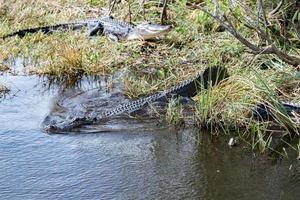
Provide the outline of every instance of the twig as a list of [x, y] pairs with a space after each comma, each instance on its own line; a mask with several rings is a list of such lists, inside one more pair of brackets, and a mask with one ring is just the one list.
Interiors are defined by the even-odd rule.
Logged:
[[164, 24], [164, 20], [167, 20], [167, 10], [168, 0], [163, 0], [163, 7], [161, 15], [161, 24]]
[[126, 1], [128, 2], [128, 7], [129, 21], [131, 24], [132, 20], [131, 14], [132, 16], [131, 9], [131, 5], [130, 0]]
[[243, 44], [251, 50], [250, 52], [254, 54], [272, 54], [276, 55], [279, 59], [283, 60], [283, 61], [296, 67], [300, 64], [300, 60], [298, 57], [292, 56], [289, 55], [282, 51], [278, 49], [272, 41], [269, 35], [258, 27], [255, 28], [259, 30], [257, 32], [261, 38], [267, 39], [269, 46], [263, 48], [256, 45], [252, 43], [243, 36], [233, 25], [227, 17], [223, 14], [222, 19], [221, 16], [215, 15], [209, 12], [205, 9], [199, 6], [195, 5], [192, 7], [199, 9], [207, 14], [214, 19], [221, 25], [237, 39]]
[[[245, 19], [249, 20], [248, 21], [248, 23], [249, 23], [256, 24], [251, 22], [252, 20], [253, 22], [253, 18], [257, 17], [257, 15], [254, 11], [253, 13], [253, 9], [249, 7], [249, 6], [244, 3], [244, 1], [239, 0], [235, 1], [240, 5], [238, 6], [241, 6], [247, 14], [245, 15]], [[259, 15], [260, 19], [259, 21], [263, 21], [263, 20]], [[251, 17], [252, 15], [252, 19]]]
[[260, 28], [261, 27], [257, 25], [257, 26], [252, 25], [252, 23], [248, 21], [246, 17], [245, 20], [246, 18], [245, 24], [244, 21], [243, 23], [241, 19], [237, 17], [234, 11], [231, 8], [229, 9], [232, 16], [241, 23], [242, 23], [248, 28], [256, 31], [261, 37], [267, 41], [268, 45], [271, 45], [273, 42], [269, 34], [265, 31]]
[[141, 7], [144, 20], [145, 20], [145, 0], [140, 0], [139, 3], [140, 3], [140, 7]]
[[[108, 16], [111, 16], [111, 14], [113, 10], [117, 0], [113, 0], [112, 6], [111, 4], [111, 0], [109, 2], [109, 11]], [[110, 7], [110, 5], [111, 5], [111, 6]]]
[[268, 25], [268, 22], [266, 16], [264, 6], [262, 0], [257, 0], [257, 7], [258, 21], [258, 25], [261, 19], [262, 20], [265, 27], [269, 26]]
[[275, 9], [271, 11], [268, 15], [268, 17], [270, 17], [277, 13], [281, 8], [283, 4], [283, 0], [281, 0], [279, 4], [277, 5]]
[[215, 8], [214, 15], [221, 15], [221, 12], [218, 0], [212, 0], [214, 5], [215, 5]]
[[229, 2], [228, 2], [231, 9], [235, 8], [237, 5], [236, 0], [229, 0]]
[[234, 36], [242, 43], [249, 48], [255, 51], [256, 52], [260, 52], [264, 50], [262, 49], [261, 49], [255, 45], [250, 42], [245, 38], [235, 29], [231, 23], [228, 23], [230, 21], [224, 16], [227, 21], [227, 23], [218, 17], [212, 14], [203, 8], [199, 7], [198, 8], [213, 18], [218, 22], [228, 31]]

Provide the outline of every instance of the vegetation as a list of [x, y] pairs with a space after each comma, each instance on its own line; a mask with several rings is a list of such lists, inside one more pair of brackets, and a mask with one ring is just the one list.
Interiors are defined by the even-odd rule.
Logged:
[[9, 90], [4, 84], [3, 86], [0, 82], [0, 99], [2, 97], [9, 92]]
[[[280, 132], [279, 139], [292, 146], [295, 151], [299, 153], [299, 116], [289, 117], [282, 108], [279, 101], [286, 100], [294, 102], [300, 102], [300, 86], [299, 61], [300, 56], [299, 37], [300, 32], [297, 24], [300, 20], [299, 9], [294, 9], [298, 4], [290, 0], [277, 8], [280, 1], [267, 1], [266, 5], [260, 7], [252, 0], [244, 4], [228, 0], [218, 4], [214, 1], [193, 1], [181, 0], [179, 1], [169, 1], [165, 23], [173, 24], [174, 28], [167, 36], [157, 41], [148, 42], [142, 41], [135, 41], [118, 43], [112, 42], [107, 37], [100, 37], [88, 39], [84, 31], [80, 32], [55, 33], [51, 35], [37, 34], [32, 34], [22, 38], [15, 37], [0, 41], [0, 66], [12, 68], [15, 59], [21, 59], [28, 74], [35, 74], [73, 81], [85, 75], [107, 75], [125, 67], [136, 74], [130, 79], [125, 81], [126, 87], [125, 94], [132, 98], [136, 98], [156, 91], [165, 89], [181, 81], [189, 78], [209, 65], [222, 65], [228, 68], [231, 75], [228, 80], [211, 89], [203, 91], [194, 99], [197, 103], [195, 114], [199, 126], [212, 127], [219, 127], [229, 135], [235, 135], [239, 140], [247, 143], [254, 149], [264, 152], [269, 150], [282, 152], [282, 148], [277, 150], [273, 144], [275, 132], [270, 130], [276, 125], [276, 133]], [[162, 10], [158, 5], [158, 0], [147, 0], [142, 6], [138, 0], [123, 1], [115, 3], [105, 0], [76, 0], [72, 1], [60, 0], [47, 1], [43, 0], [6, 1], [0, 0], [0, 36], [7, 34], [20, 29], [97, 17], [111, 11], [112, 15], [120, 19], [136, 23], [146, 20], [159, 23]], [[275, 115], [273, 120], [261, 122], [254, 118], [252, 113], [254, 106], [266, 102]], [[180, 119], [181, 107], [177, 108], [170, 104], [167, 116], [169, 123], [178, 123]], [[269, 14], [256, 20], [254, 14], [262, 12]], [[249, 15], [249, 7], [252, 11]]]

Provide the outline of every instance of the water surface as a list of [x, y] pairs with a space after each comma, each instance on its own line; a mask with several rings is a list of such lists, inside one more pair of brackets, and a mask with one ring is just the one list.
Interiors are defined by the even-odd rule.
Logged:
[[138, 128], [131, 129], [128, 123], [128, 129], [90, 134], [77, 134], [50, 135], [41, 131], [41, 122], [50, 110], [57, 91], [45, 91], [44, 82], [33, 77], [17, 76], [2, 76], [1, 81], [6, 83], [12, 90], [9, 96], [0, 102], [0, 199], [124, 199], [300, 199], [300, 176], [295, 169], [300, 166], [298, 161], [275, 161], [264, 156], [257, 157], [241, 148], [229, 148], [223, 138], [212, 139], [207, 133], [193, 129], [177, 130], [173, 128], [154, 127], [150, 130], [146, 122], [141, 121]]

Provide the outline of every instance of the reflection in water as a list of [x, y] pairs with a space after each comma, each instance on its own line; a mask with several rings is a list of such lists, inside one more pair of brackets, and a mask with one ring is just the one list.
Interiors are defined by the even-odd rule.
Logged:
[[[234, 199], [296, 199], [300, 194], [299, 187], [300, 179], [296, 180], [297, 181], [291, 179], [291, 173], [289, 170], [290, 165], [287, 160], [281, 161], [262, 156], [256, 157], [254, 155], [250, 156], [249, 152], [243, 151], [239, 148], [228, 151], [225, 141], [219, 141], [222, 139], [217, 137], [217, 141], [205, 139], [204, 143], [207, 145], [202, 146], [200, 150], [199, 158], [203, 163], [207, 173], [208, 187], [206, 194], [206, 199]], [[299, 162], [295, 162], [294, 164], [299, 166]], [[223, 146], [219, 144], [223, 142]]]
[[13, 84], [12, 88], [17, 88], [21, 90], [12, 91], [13, 97], [3, 100], [0, 104], [0, 199], [161, 199], [297, 199], [299, 195], [299, 180], [291, 179], [288, 164], [284, 162], [274, 164], [264, 159], [257, 159], [238, 148], [230, 149], [220, 141], [210, 140], [205, 133], [198, 133], [194, 130], [178, 130], [163, 128], [145, 129], [141, 127], [149, 127], [148, 123], [140, 121], [139, 127], [131, 131], [130, 127], [122, 131], [91, 134], [48, 135], [40, 131], [40, 123], [48, 112], [52, 96], [51, 92], [42, 93], [42, 83], [37, 84], [36, 80], [26, 77], [2, 77], [8, 85]]

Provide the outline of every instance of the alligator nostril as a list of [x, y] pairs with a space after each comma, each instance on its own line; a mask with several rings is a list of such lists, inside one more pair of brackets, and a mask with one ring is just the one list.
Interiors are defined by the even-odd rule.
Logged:
[[174, 26], [172, 25], [168, 25], [168, 30], [170, 30], [174, 28]]

